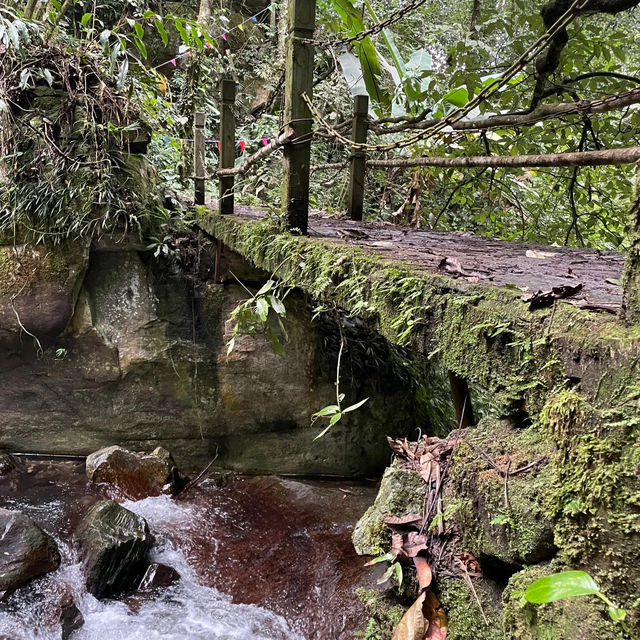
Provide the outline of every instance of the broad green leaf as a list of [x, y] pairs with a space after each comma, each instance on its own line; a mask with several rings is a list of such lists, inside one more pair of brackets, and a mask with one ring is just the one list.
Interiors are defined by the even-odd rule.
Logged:
[[457, 107], [464, 107], [469, 101], [469, 95], [468, 90], [464, 87], [460, 87], [453, 90], [446, 94], [442, 99]]
[[166, 47], [168, 43], [168, 34], [161, 20], [155, 18], [154, 24], [160, 36], [164, 46]]
[[81, 25], [85, 28], [91, 19], [92, 19], [93, 15], [92, 13], [86, 13], [82, 16], [81, 21]]
[[525, 599], [529, 602], [537, 604], [548, 603], [567, 598], [585, 595], [593, 595], [599, 593], [599, 588], [591, 576], [587, 573], [583, 571], [567, 571], [546, 576], [537, 580], [529, 586], [525, 592]]
[[271, 306], [278, 315], [282, 316], [286, 316], [286, 309], [284, 305], [281, 300], [277, 297], [273, 295], [269, 297], [271, 304]]
[[256, 311], [261, 321], [264, 322], [267, 320], [269, 311], [269, 306], [265, 298], [261, 297], [256, 299]]
[[379, 556], [371, 560], [364, 565], [367, 566], [372, 566], [379, 563], [384, 562], [391, 562], [394, 558], [393, 554], [390, 552]]
[[346, 413], [351, 412], [356, 410], [365, 404], [369, 399], [370, 398], [365, 398], [365, 399], [343, 410], [342, 413]]
[[257, 292], [256, 297], [261, 296], [267, 293], [273, 289], [276, 283], [272, 280], [270, 280]]
[[339, 413], [340, 409], [337, 405], [330, 405], [325, 407], [319, 411], [313, 414], [313, 417], [327, 417]]

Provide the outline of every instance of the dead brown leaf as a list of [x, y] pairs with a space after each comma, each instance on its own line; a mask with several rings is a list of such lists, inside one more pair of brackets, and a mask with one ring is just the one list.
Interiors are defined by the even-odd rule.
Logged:
[[416, 568], [418, 582], [420, 591], [427, 589], [431, 584], [433, 580], [433, 575], [431, 567], [425, 558], [421, 556], [417, 556], [412, 559]]
[[410, 513], [402, 516], [389, 516], [384, 519], [384, 523], [394, 528], [404, 527], [405, 528], [412, 528], [416, 526], [420, 526], [422, 522], [422, 514]]
[[447, 633], [447, 620], [446, 615], [435, 595], [429, 590], [424, 590], [405, 614], [395, 630], [391, 640], [445, 640]]
[[550, 290], [546, 291], [539, 290], [533, 293], [527, 293], [523, 295], [522, 300], [529, 303], [529, 309], [533, 310], [550, 306], [557, 300], [571, 297], [582, 291], [583, 285], [580, 283], [575, 286], [566, 285], [554, 287]]

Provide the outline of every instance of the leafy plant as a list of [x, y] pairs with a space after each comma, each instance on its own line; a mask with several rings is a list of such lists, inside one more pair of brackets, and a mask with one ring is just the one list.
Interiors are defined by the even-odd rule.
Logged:
[[613, 622], [620, 625], [629, 636], [633, 637], [626, 623], [627, 612], [616, 605], [602, 592], [597, 584], [589, 574], [583, 571], [565, 571], [540, 578], [531, 584], [524, 593], [525, 600], [534, 604], [544, 604], [574, 597], [593, 595], [599, 598], [606, 605], [609, 616]]
[[341, 361], [344, 348], [344, 338], [341, 337], [340, 349], [339, 349], [335, 383], [336, 391], [336, 404], [327, 406], [312, 415], [312, 426], [319, 418], [326, 418], [330, 421], [326, 428], [313, 439], [317, 440], [322, 437], [343, 418], [345, 414], [355, 411], [364, 405], [370, 398], [366, 398], [346, 408], [342, 407], [342, 402], [345, 398], [345, 394], [340, 392], [340, 379]]
[[[283, 321], [286, 316], [284, 301], [290, 290], [287, 286], [270, 279], [255, 295], [236, 278], [243, 288], [249, 293], [250, 297], [234, 309], [231, 314], [231, 319], [234, 323], [232, 338], [227, 342], [227, 355], [230, 355], [235, 347], [237, 338], [243, 335], [254, 337], [259, 334], [264, 334], [276, 354], [282, 357], [286, 355], [283, 343], [289, 339]], [[275, 318], [282, 335], [278, 336], [268, 321], [271, 317]]]

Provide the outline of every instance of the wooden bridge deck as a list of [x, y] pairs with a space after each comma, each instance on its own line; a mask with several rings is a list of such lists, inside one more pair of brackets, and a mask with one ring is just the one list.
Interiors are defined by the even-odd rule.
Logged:
[[[314, 238], [357, 247], [387, 259], [406, 263], [416, 270], [446, 275], [482, 285], [522, 289], [523, 294], [549, 290], [553, 287], [575, 287], [582, 284], [582, 289], [566, 301], [587, 309], [617, 311], [621, 303], [621, 289], [618, 285], [624, 264], [624, 255], [615, 252], [557, 247], [527, 243], [501, 241], [468, 233], [456, 233], [410, 229], [386, 223], [355, 222], [331, 215], [315, 212], [309, 218], [309, 235]], [[256, 208], [237, 206], [235, 213], [237, 218], [255, 221], [264, 217], [266, 212]]]

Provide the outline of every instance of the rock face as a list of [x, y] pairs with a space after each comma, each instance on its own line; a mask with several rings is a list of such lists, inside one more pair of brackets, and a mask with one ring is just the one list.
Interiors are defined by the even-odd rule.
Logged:
[[0, 508], [0, 576], [0, 596], [26, 584], [33, 579], [55, 570], [60, 565], [60, 555], [55, 541], [43, 531], [28, 517], [21, 513]]
[[113, 446], [95, 452], [87, 457], [86, 464], [86, 475], [92, 481], [98, 483], [107, 483], [116, 487], [128, 498], [135, 500], [151, 496], [157, 496], [163, 493], [175, 493], [179, 483], [179, 475], [171, 454], [160, 446], [150, 454], [129, 451], [119, 446]]
[[[413, 393], [386, 346], [375, 343], [370, 334], [346, 328], [350, 353], [343, 358], [341, 389], [349, 403], [371, 398], [359, 411], [347, 414], [326, 436], [309, 446], [322, 427], [311, 425], [311, 415], [335, 400], [335, 374], [339, 344], [337, 328], [323, 319], [312, 321], [313, 310], [302, 295], [293, 292], [286, 298], [286, 358], [276, 355], [264, 336], [239, 338], [235, 351], [227, 358], [226, 343], [233, 328], [228, 316], [247, 294], [237, 283], [214, 284], [215, 247], [202, 243], [197, 252], [200, 271], [195, 278], [145, 252], [137, 236], [111, 240], [106, 236], [87, 249], [61, 246], [49, 252], [21, 250], [17, 260], [11, 246], [0, 247], [0, 372], [3, 388], [0, 398], [0, 443], [12, 450], [85, 455], [117, 443], [127, 449], [152, 451], [158, 444], [170, 449], [179, 467], [199, 471], [219, 453], [218, 465], [241, 472], [368, 475], [380, 473], [389, 459], [383, 441], [387, 432], [399, 432], [404, 424], [421, 419]], [[220, 260], [250, 287], [259, 288], [267, 276], [226, 252]], [[29, 284], [14, 302], [25, 327], [39, 337], [45, 353], [38, 357], [31, 340], [21, 339], [10, 297], [21, 290], [26, 278]]]
[[112, 597], [135, 589], [147, 567], [147, 555], [153, 542], [147, 523], [143, 518], [122, 507], [112, 500], [99, 503], [92, 507], [80, 524], [75, 535], [84, 567], [87, 590], [97, 598]]

